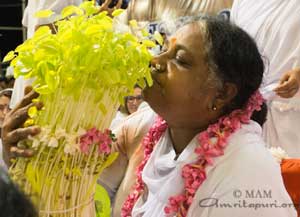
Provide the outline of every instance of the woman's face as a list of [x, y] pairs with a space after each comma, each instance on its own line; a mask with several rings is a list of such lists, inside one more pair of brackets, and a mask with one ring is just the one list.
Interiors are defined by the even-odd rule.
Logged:
[[139, 106], [142, 102], [143, 100], [142, 93], [142, 89], [137, 87], [134, 90], [134, 91], [132, 96], [128, 96], [127, 99], [127, 107], [129, 114], [131, 114], [136, 111], [137, 111], [137, 110]]
[[155, 111], [167, 121], [170, 127], [182, 127], [200, 129], [215, 121], [221, 113], [213, 109], [215, 96], [217, 95], [217, 89], [213, 83], [209, 78], [210, 74], [204, 53], [204, 45], [199, 25], [195, 23], [187, 25], [178, 30], [174, 36], [166, 44], [162, 54], [154, 58], [152, 62], [152, 66], [159, 64], [162, 68], [158, 71], [152, 71], [152, 75], [154, 82], [153, 86], [146, 88], [143, 93], [145, 99]]

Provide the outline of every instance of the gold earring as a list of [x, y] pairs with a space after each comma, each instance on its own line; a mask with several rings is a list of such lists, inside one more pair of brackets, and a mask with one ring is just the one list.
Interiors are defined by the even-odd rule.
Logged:
[[215, 111], [217, 110], [217, 107], [215, 106], [213, 106], [212, 110]]

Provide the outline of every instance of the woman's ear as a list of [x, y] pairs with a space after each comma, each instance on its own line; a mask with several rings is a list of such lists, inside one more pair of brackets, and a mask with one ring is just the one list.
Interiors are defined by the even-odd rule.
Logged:
[[221, 110], [226, 106], [234, 99], [238, 92], [238, 89], [236, 85], [232, 83], [225, 83], [222, 88], [223, 89], [219, 90], [214, 101], [212, 109], [215, 110]]

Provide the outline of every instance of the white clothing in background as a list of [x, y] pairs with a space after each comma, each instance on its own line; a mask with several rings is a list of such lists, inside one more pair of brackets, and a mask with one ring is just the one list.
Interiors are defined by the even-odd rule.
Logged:
[[110, 129], [114, 129], [118, 127], [118, 125], [124, 121], [128, 115], [123, 113], [124, 112], [118, 111], [116, 114], [115, 118], [112, 120], [110, 127]]
[[[22, 23], [26, 28], [27, 26], [27, 38], [31, 38], [33, 36], [35, 29], [36, 26], [39, 25], [48, 24], [54, 22], [58, 17], [63, 8], [70, 5], [74, 5], [78, 6], [83, 1], [81, 0], [29, 0], [24, 12]], [[36, 12], [41, 10], [51, 10], [55, 13], [53, 15], [47, 18], [36, 18], [34, 15]]]
[[265, 70], [263, 82], [261, 87], [261, 91], [266, 99], [269, 107], [267, 121], [264, 126], [263, 135], [266, 142], [269, 146], [281, 147], [292, 157], [300, 157], [300, 135], [298, 127], [300, 122], [300, 99], [299, 95], [290, 99], [284, 99], [276, 96], [272, 90], [277, 86], [282, 75], [286, 72], [296, 67], [300, 67], [300, 4], [299, 0], [235, 0], [231, 12], [231, 21], [236, 24], [250, 34], [255, 40], [263, 57], [265, 58]]
[[[111, 129], [114, 133], [114, 129], [117, 129], [118, 127], [129, 115], [123, 113], [119, 111], [118, 111], [115, 117], [112, 121], [109, 129]], [[147, 102], [143, 101], [139, 106], [137, 110], [138, 111], [145, 109], [143, 108], [148, 108], [149, 106]]]
[[[247, 125], [243, 125], [241, 129], [234, 133], [230, 138], [224, 155], [215, 159], [214, 165], [207, 167], [207, 178], [197, 191], [192, 204], [188, 212], [188, 217], [225, 217], [223, 216], [250, 217], [256, 216], [263, 217], [268, 217], [272, 216], [281, 217], [296, 217], [296, 213], [291, 200], [285, 189], [281, 174], [280, 166], [266, 148], [261, 137], [261, 128], [256, 122], [252, 121]], [[167, 130], [155, 147], [153, 152], [143, 171], [142, 176], [143, 180], [147, 187], [148, 195], [141, 196], [134, 207], [132, 214], [133, 217], [143, 216], [144, 217], [165, 217], [164, 209], [170, 196], [175, 196], [183, 191], [183, 180], [181, 174], [184, 165], [190, 163], [195, 162], [197, 157], [193, 150], [198, 144], [196, 136], [180, 155], [178, 159], [174, 160], [176, 154]], [[286, 207], [287, 203], [290, 207], [288, 208], [277, 208], [265, 207], [273, 203]], [[262, 194], [267, 191], [268, 196], [263, 198], [256, 195], [257, 193]], [[259, 204], [261, 208], [254, 209], [253, 204]], [[249, 196], [253, 190], [255, 196]], [[220, 204], [228, 204], [225, 207]], [[219, 207], [215, 205], [218, 201]]]
[[7, 167], [4, 161], [2, 153], [3, 147], [2, 143], [2, 139], [0, 139], [0, 167], [4, 169], [5, 170], [7, 170]]

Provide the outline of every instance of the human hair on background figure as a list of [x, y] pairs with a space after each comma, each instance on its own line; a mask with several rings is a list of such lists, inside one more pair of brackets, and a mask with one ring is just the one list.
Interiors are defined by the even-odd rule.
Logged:
[[36, 210], [34, 206], [27, 196], [11, 181], [8, 175], [3, 169], [4, 168], [0, 168], [0, 217], [38, 217], [38, 215]]

